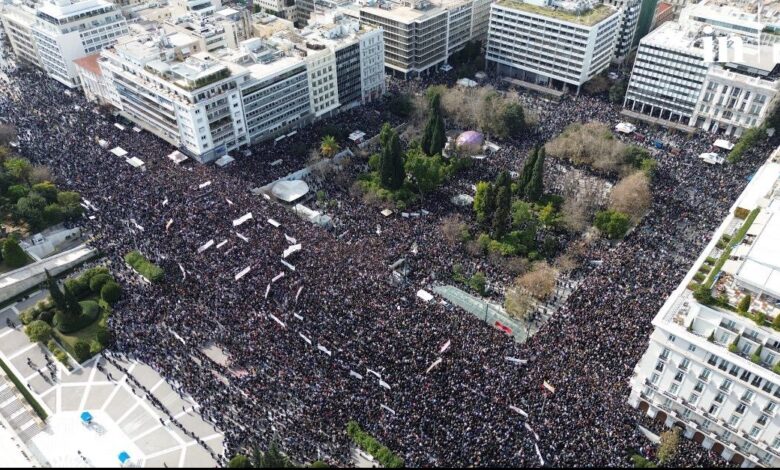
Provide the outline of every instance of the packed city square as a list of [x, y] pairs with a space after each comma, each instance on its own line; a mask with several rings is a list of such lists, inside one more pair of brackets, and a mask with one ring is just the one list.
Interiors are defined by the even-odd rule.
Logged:
[[[637, 227], [618, 243], [596, 241], [580, 254], [579, 267], [568, 275], [578, 285], [563, 307], [524, 345], [465, 312], [443, 302], [422, 303], [415, 295], [418, 289], [449, 280], [455, 263], [486, 272], [493, 283], [507, 283], [512, 278], [485, 258], [475, 260], [442, 240], [440, 225], [443, 217], [462, 210], [449, 202], [454, 190], [443, 188], [409, 210], [424, 209], [428, 214], [417, 218], [387, 217], [330, 180], [319, 182], [340, 205], [332, 232], [300, 219], [288, 209], [250, 191], [306, 166], [309, 151], [292, 154], [288, 142], [258, 144], [226, 169], [191, 162], [178, 166], [165, 157], [175, 149], [148, 133], [116, 128], [114, 116], [37, 71], [5, 64], [0, 87], [0, 119], [17, 130], [19, 155], [51, 169], [59, 184], [79, 192], [89, 205], [81, 223], [127, 290], [111, 317], [112, 355], [142, 359], [198, 402], [201, 415], [225, 434], [224, 464], [237, 452], [277, 440], [292, 461], [350, 465], [350, 441], [343, 430], [352, 419], [405, 460], [406, 466], [566, 466], [571, 465], [622, 466], [649, 444], [637, 425], [655, 426], [627, 404], [628, 380], [647, 343], [653, 316], [684, 274], [753, 171], [765, 160], [779, 139], [766, 139], [737, 163], [724, 167], [704, 164], [696, 157], [710, 147], [711, 140], [639, 125], [648, 142], [659, 139], [680, 153], [655, 152], [659, 165], [652, 186], [653, 206]], [[501, 150], [459, 174], [447, 187], [466, 187], [506, 171], [518, 171], [532, 148], [555, 137], [570, 123], [600, 121], [612, 126], [621, 120], [618, 107], [600, 98], [567, 96], [558, 103], [521, 93], [521, 105], [537, 114], [538, 124], [527, 137], [500, 141]], [[324, 124], [376, 135], [385, 121], [404, 122], [386, 111], [387, 98], [298, 131], [294, 140], [317, 149]], [[165, 282], [144, 284], [124, 264], [123, 255], [137, 249], [166, 270]], [[673, 464], [683, 466], [727, 464], [687, 440]], [[453, 81], [436, 75], [426, 81], [391, 82], [389, 92], [422, 93], [427, 85]], [[146, 172], [128, 165], [97, 143], [99, 138], [144, 160]], [[390, 285], [388, 266], [403, 256], [410, 264], [408, 284]], [[229, 360], [220, 365], [202, 353], [210, 344], [222, 349]], [[292, 238], [301, 252], [279, 263]], [[237, 228], [230, 222], [251, 211], [253, 220]], [[548, 159], [549, 180], [565, 162]], [[199, 253], [197, 248], [210, 240], [226, 243]], [[440, 357], [438, 368], [428, 369]]]

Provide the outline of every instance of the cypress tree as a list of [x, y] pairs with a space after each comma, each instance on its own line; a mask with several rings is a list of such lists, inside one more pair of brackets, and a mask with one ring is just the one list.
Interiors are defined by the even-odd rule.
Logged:
[[545, 153], [544, 148], [541, 148], [534, 163], [533, 171], [531, 179], [525, 190], [527, 199], [534, 202], [538, 202], [542, 197], [544, 190], [543, 178], [544, 176], [544, 167]]
[[534, 165], [539, 151], [539, 147], [534, 147], [524, 165], [522, 171], [518, 180], [518, 192], [520, 197], [525, 197], [526, 189], [532, 177]]
[[504, 237], [508, 223], [510, 214], [511, 198], [510, 189], [505, 186], [502, 186], [497, 188], [496, 197], [496, 209], [494, 214], [492, 227], [493, 231], [493, 238], [499, 240]]
[[435, 122], [433, 129], [433, 133], [431, 139], [430, 147], [430, 151], [427, 155], [434, 155], [438, 154], [440, 155], [446, 143], [446, 136], [443, 119], [439, 115]]
[[496, 209], [497, 196], [496, 189], [492, 183], [490, 183], [486, 191], [485, 199], [484, 222], [489, 225], [493, 220]]
[[71, 320], [75, 319], [81, 315], [82, 309], [75, 296], [70, 289], [66, 286], [64, 286], [64, 291], [65, 309], [63, 309], [63, 313]]
[[64, 297], [58, 286], [56, 281], [50, 274], [48, 270], [45, 270], [46, 279], [49, 292], [51, 297], [54, 304], [59, 310], [64, 311], [66, 310], [66, 302]]
[[440, 112], [440, 96], [436, 93], [430, 101], [429, 110], [429, 115], [421, 141], [421, 148], [428, 156], [437, 153], [433, 151], [433, 146], [434, 136], [437, 132], [435, 128], [439, 124], [441, 128], [440, 134], [444, 131], [443, 124], [438, 122], [441, 121]]
[[401, 151], [400, 141], [396, 132], [393, 132], [390, 138], [388, 149], [390, 185], [387, 187], [390, 189], [396, 190], [402, 187], [405, 177], [403, 157]]
[[391, 176], [391, 165], [389, 153], [389, 145], [383, 145], [380, 154], [379, 170], [380, 182], [381, 186], [386, 188], [390, 187], [392, 177]]

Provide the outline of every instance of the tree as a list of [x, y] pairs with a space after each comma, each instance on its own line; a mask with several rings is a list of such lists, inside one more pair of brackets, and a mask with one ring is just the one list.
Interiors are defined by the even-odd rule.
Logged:
[[380, 133], [380, 144], [382, 148], [389, 146], [389, 141], [391, 136], [394, 131], [392, 127], [389, 123], [385, 122], [382, 127]]
[[468, 226], [464, 223], [458, 214], [446, 216], [442, 221], [441, 226], [441, 231], [444, 239], [450, 246], [454, 246], [467, 239], [469, 235]]
[[623, 213], [611, 210], [597, 212], [594, 225], [608, 238], [611, 239], [618, 239], [624, 236], [630, 226], [630, 219], [628, 215]]
[[511, 209], [512, 219], [512, 226], [518, 229], [521, 229], [525, 227], [534, 220], [534, 219], [530, 204], [524, 201], [514, 201]]
[[558, 275], [558, 271], [552, 267], [545, 261], [541, 261], [534, 264], [529, 272], [519, 277], [516, 281], [516, 285], [527, 292], [536, 299], [540, 301], [546, 300], [554, 291], [556, 284]]
[[327, 158], [331, 158], [339, 151], [339, 146], [335, 138], [331, 135], [327, 135], [322, 138], [320, 149], [323, 156]]
[[706, 305], [711, 304], [714, 300], [712, 296], [710, 288], [704, 285], [699, 285], [694, 291], [693, 295], [696, 300], [700, 303]]
[[33, 342], [47, 342], [51, 336], [52, 330], [51, 326], [45, 322], [40, 320], [34, 320], [28, 324], [25, 328], [25, 332], [29, 339]]
[[773, 329], [778, 330], [780, 330], [780, 314], [779, 314], [775, 316], [772, 322], [772, 325]]
[[400, 140], [397, 133], [393, 132], [390, 139], [389, 144], [390, 174], [390, 183], [389, 188], [395, 190], [400, 189], [403, 184], [405, 177], [403, 157], [402, 158]]
[[499, 240], [505, 236], [507, 227], [509, 226], [511, 202], [511, 192], [505, 185], [498, 188], [496, 195], [496, 208], [492, 223], [492, 234], [494, 239]]
[[55, 185], [49, 181], [45, 181], [32, 185], [32, 191], [38, 194], [44, 198], [48, 203], [56, 202], [58, 193], [57, 189]]
[[620, 80], [613, 85], [609, 90], [609, 101], [614, 104], [622, 104], [627, 90], [626, 82], [624, 80]]
[[275, 437], [271, 443], [268, 450], [262, 454], [257, 448], [253, 448], [252, 468], [291, 468], [292, 466], [288, 458], [279, 450]]
[[101, 299], [110, 305], [114, 304], [120, 299], [122, 294], [121, 287], [117, 283], [112, 280], [110, 280], [103, 285], [100, 291]]
[[42, 196], [32, 191], [28, 196], [22, 198], [17, 201], [15, 209], [15, 214], [19, 219], [28, 223], [33, 230], [38, 230], [44, 228], [44, 210], [46, 206], [46, 201]]
[[492, 218], [492, 209], [491, 205], [492, 189], [492, 184], [489, 182], [481, 181], [478, 182], [473, 204], [474, 210], [477, 216], [478, 223], [488, 223]]
[[89, 358], [90, 354], [90, 345], [85, 341], [80, 339], [75, 342], [73, 346], [73, 350], [74, 354], [76, 360], [80, 363], [84, 361]]
[[432, 92], [429, 107], [429, 116], [423, 134], [421, 141], [421, 149], [428, 155], [440, 154], [446, 142], [446, 129], [441, 114], [441, 94], [437, 92]]
[[539, 211], [538, 216], [539, 221], [546, 227], [551, 227], [555, 226], [558, 222], [559, 217], [557, 212], [552, 202], [550, 202]]
[[52, 300], [54, 304], [59, 310], [64, 311], [67, 307], [64, 295], [60, 290], [58, 285], [56, 281], [50, 274], [48, 270], [45, 270], [46, 279], [49, 292]]
[[64, 211], [64, 217], [68, 220], [72, 220], [80, 216], [83, 212], [83, 208], [80, 204], [81, 200], [81, 196], [78, 192], [70, 191], [65, 191], [57, 193], [57, 201]]
[[676, 426], [670, 430], [663, 432], [660, 437], [660, 442], [657, 454], [658, 459], [661, 465], [665, 465], [673, 459], [677, 452], [679, 444], [679, 437], [680, 431]]
[[543, 147], [539, 150], [535, 160], [531, 178], [528, 184], [525, 188], [525, 195], [527, 199], [534, 202], [538, 202], [541, 198], [543, 194], [544, 188], [543, 177], [544, 179], [544, 171], [545, 151]]
[[80, 315], [82, 310], [80, 305], [77, 299], [70, 289], [65, 285], [63, 291], [63, 295], [65, 302], [65, 307], [63, 310], [67, 320], [70, 321], [74, 320]]
[[528, 320], [528, 314], [532, 312], [534, 302], [530, 294], [522, 288], [516, 285], [506, 291], [504, 307], [507, 313], [516, 318]]
[[510, 103], [504, 109], [502, 118], [504, 122], [504, 127], [506, 130], [508, 137], [516, 137], [523, 134], [526, 130], [526, 125], [523, 107], [516, 103]]
[[446, 135], [444, 122], [440, 115], [438, 116], [433, 129], [430, 146], [430, 150], [429, 155], [441, 155], [443, 149], [446, 143]]
[[533, 171], [540, 147], [534, 147], [525, 162], [518, 180], [518, 196], [525, 197], [527, 186], [531, 180], [533, 175]]
[[250, 463], [249, 458], [244, 455], [238, 454], [231, 459], [228, 464], [228, 468], [252, 468]]
[[412, 149], [407, 154], [405, 169], [413, 183], [417, 188], [422, 201], [424, 194], [432, 191], [441, 184], [444, 178], [444, 171], [439, 157], [425, 157], [419, 149]]
[[749, 310], [752, 300], [751, 295], [747, 293], [739, 302], [737, 308], [738, 311], [743, 313], [747, 313]]
[[642, 171], [637, 171], [619, 181], [612, 190], [609, 197], [609, 208], [614, 211], [620, 212], [629, 215], [633, 223], [636, 223], [650, 208], [652, 201], [652, 196], [650, 186], [649, 179]]
[[31, 164], [26, 159], [15, 157], [6, 159], [3, 164], [7, 172], [18, 181], [29, 185], [29, 178], [32, 168]]
[[58, 224], [64, 220], [64, 212], [61, 207], [57, 204], [48, 204], [43, 210], [42, 218], [44, 226], [50, 226]]
[[22, 249], [17, 241], [13, 238], [8, 237], [4, 242], [2, 252], [2, 256], [7, 266], [13, 269], [24, 266], [27, 262], [27, 256]]

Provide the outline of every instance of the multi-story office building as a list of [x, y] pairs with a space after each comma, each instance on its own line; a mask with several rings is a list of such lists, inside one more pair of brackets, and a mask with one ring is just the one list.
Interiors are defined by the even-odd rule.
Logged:
[[617, 60], [621, 60], [626, 57], [633, 47], [634, 36], [637, 30], [642, 0], [604, 0], [604, 3], [613, 6], [621, 12], [620, 22], [620, 26], [617, 34], [614, 55]]
[[621, 19], [621, 13], [610, 5], [581, 2], [558, 2], [554, 0], [501, 0], [491, 5], [486, 58], [489, 67], [493, 67], [498, 73], [548, 87], [573, 86], [578, 88], [584, 83], [607, 68], [614, 55], [614, 49]]
[[166, 31], [175, 32], [183, 36], [188, 37], [197, 42], [199, 51], [211, 52], [224, 48], [236, 48], [239, 43], [251, 37], [250, 16], [245, 10], [240, 11], [230, 8], [224, 8], [207, 17], [195, 14], [189, 14], [173, 17], [165, 21], [163, 25]]
[[652, 28], [653, 21], [655, 17], [656, 7], [657, 9], [658, 0], [641, 0], [641, 3], [637, 26], [632, 43], [632, 47], [636, 48], [640, 40], [647, 35]]
[[78, 86], [77, 75], [73, 60], [99, 51], [115, 42], [118, 37], [128, 33], [127, 23], [119, 10], [114, 4], [104, 0], [51, 0], [31, 7], [12, 6], [3, 14], [4, 18], [3, 23], [11, 39], [14, 50], [21, 60], [38, 65], [44, 69], [49, 76], [70, 87]]
[[[641, 41], [628, 87], [624, 105], [627, 110], [672, 123], [735, 136], [741, 135], [744, 130], [761, 124], [773, 108], [780, 79], [771, 45], [772, 35], [763, 32], [767, 26], [754, 15], [733, 5], [713, 4], [705, 0], [699, 4], [686, 7], [677, 21], [664, 23]], [[737, 37], [743, 43], [742, 54], [733, 46]]]
[[237, 48], [221, 48], [211, 52], [202, 50], [196, 41], [183, 41], [181, 32], [150, 33], [122, 38], [115, 46], [103, 52], [98, 62], [101, 74], [92, 73], [88, 63], [81, 66], [90, 97], [112, 104], [124, 116], [202, 162], [213, 161], [231, 150], [280, 135], [314, 120], [377, 98], [385, 92], [382, 31], [360, 25], [356, 20], [333, 16], [327, 25], [313, 25], [301, 31], [283, 30], [265, 39], [255, 38], [241, 42]]
[[[780, 313], [780, 171], [779, 149], [754, 176], [711, 241], [680, 285], [666, 301], [653, 321], [654, 330], [647, 350], [635, 368], [631, 381], [630, 404], [669, 426], [677, 426], [683, 430], [685, 436], [738, 465], [780, 467], [780, 417], [777, 412], [780, 401], [780, 332], [770, 326]], [[736, 313], [740, 304], [748, 303], [745, 314]], [[717, 301], [701, 294], [702, 289]], [[691, 289], [698, 289], [695, 297]]]
[[484, 39], [487, 29], [490, 0], [444, 0], [437, 5], [425, 0], [405, 0], [400, 3], [390, 2], [378, 3], [374, 6], [362, 6], [357, 13], [362, 24], [383, 28], [385, 48], [385, 65], [389, 72], [404, 77], [416, 76], [434, 70], [437, 66], [445, 64], [450, 55], [459, 50], [470, 40]]

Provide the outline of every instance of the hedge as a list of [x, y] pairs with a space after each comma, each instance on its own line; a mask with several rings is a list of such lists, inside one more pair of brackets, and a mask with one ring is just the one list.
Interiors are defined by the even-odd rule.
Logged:
[[124, 259], [127, 263], [129, 265], [140, 274], [151, 282], [157, 282], [163, 279], [164, 275], [164, 271], [159, 267], [152, 263], [139, 252], [137, 251], [132, 251], [126, 255]]
[[[750, 212], [745, 221], [738, 231], [731, 237], [729, 242], [725, 244], [724, 250], [720, 257], [715, 264], [706, 280], [703, 284], [706, 288], [711, 288], [716, 276], [718, 275], [725, 263], [729, 258], [733, 247], [740, 243], [753, 223], [761, 209], [757, 208]], [[721, 238], [718, 243], [722, 242]]]
[[357, 422], [353, 421], [349, 421], [347, 425], [347, 433], [356, 445], [376, 458], [383, 467], [388, 468], [402, 468], [404, 465], [403, 459], [396, 455], [389, 449], [385, 446], [381, 445], [375, 438], [362, 430]]
[[29, 391], [18, 379], [11, 371], [5, 363], [0, 358], [0, 367], [14, 384], [18, 390], [40, 418], [45, 421], [48, 416], [46, 412]]

